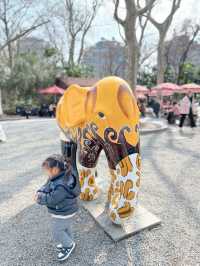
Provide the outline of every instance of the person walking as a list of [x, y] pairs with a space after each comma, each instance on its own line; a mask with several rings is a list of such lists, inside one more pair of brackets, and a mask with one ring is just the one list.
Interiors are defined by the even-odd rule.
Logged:
[[56, 248], [58, 252], [57, 257], [58, 261], [63, 261], [67, 259], [75, 248], [75, 244], [71, 228], [72, 222], [73, 224], [74, 216], [78, 209], [78, 203], [77, 198], [80, 193], [80, 184], [78, 179], [77, 174], [73, 169], [70, 161], [65, 161], [64, 157], [59, 155], [52, 155], [45, 160], [42, 164], [42, 166], [48, 177], [46, 183], [36, 192], [35, 196], [35, 200], [38, 204], [47, 206], [48, 211], [51, 215], [52, 227], [53, 236], [56, 244]]
[[49, 112], [49, 116], [52, 117], [54, 117], [54, 105], [51, 103], [48, 108]]
[[153, 98], [152, 104], [152, 108], [154, 113], [157, 119], [158, 117], [159, 119], [160, 108], [160, 104], [157, 99], [155, 101]]
[[180, 120], [179, 127], [182, 128], [186, 117], [188, 116], [190, 121], [190, 125], [192, 129], [193, 128], [196, 127], [195, 120], [194, 121], [193, 106], [193, 96], [190, 92], [187, 96], [187, 93], [180, 102], [179, 105], [180, 105], [179, 109], [180, 113]]
[[179, 107], [177, 103], [177, 102], [174, 101], [172, 106], [170, 110], [169, 111], [167, 118], [168, 122], [168, 124], [174, 124], [176, 123], [176, 119], [180, 114]]

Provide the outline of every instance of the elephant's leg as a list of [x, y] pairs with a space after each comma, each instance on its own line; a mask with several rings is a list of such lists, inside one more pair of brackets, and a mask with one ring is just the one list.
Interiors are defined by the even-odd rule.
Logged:
[[80, 199], [82, 200], [89, 201], [97, 198], [99, 190], [96, 184], [95, 178], [96, 176], [96, 168], [89, 168], [83, 167], [79, 173], [80, 179], [81, 190]]
[[114, 224], [121, 224], [124, 218], [127, 218], [134, 214], [137, 203], [138, 192], [140, 187], [140, 167], [141, 163], [140, 156], [137, 152], [126, 157], [117, 165], [116, 170], [111, 170], [111, 184], [110, 188], [108, 192], [108, 199], [110, 203], [109, 206], [109, 215]]

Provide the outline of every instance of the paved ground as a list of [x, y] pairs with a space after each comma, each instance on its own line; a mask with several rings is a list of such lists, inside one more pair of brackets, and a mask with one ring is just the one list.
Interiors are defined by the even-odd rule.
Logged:
[[[142, 205], [162, 219], [162, 226], [146, 231], [115, 244], [109, 238], [95, 223], [88, 213], [81, 208], [76, 218], [74, 229], [77, 247], [72, 257], [64, 265], [82, 266], [91, 265], [104, 265], [108, 266], [115, 265], [125, 266], [130, 265], [188, 265], [200, 265], [200, 204], [199, 200], [200, 186], [199, 178], [200, 140], [200, 129], [196, 129], [195, 134], [189, 129], [185, 129], [181, 135], [176, 128], [172, 128], [166, 132], [142, 136], [143, 176], [142, 188], [140, 198]], [[0, 241], [0, 266], [15, 266], [19, 265], [30, 266], [55, 266], [60, 264], [56, 262], [51, 238], [49, 221], [46, 209], [34, 204], [32, 197], [35, 189], [43, 183], [44, 179], [41, 174], [40, 167], [41, 161], [48, 155], [59, 151], [59, 141], [57, 137], [57, 128], [54, 120], [39, 120], [35, 121], [24, 121], [2, 122], [8, 138], [8, 143], [0, 143]], [[105, 158], [101, 156], [99, 171], [105, 171]]]

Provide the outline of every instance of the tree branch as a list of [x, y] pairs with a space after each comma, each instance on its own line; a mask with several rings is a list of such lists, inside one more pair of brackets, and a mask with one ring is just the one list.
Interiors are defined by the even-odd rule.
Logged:
[[114, 17], [117, 22], [121, 25], [124, 26], [126, 22], [126, 20], [122, 20], [118, 15], [119, 4], [119, 0], [115, 0], [117, 1], [114, 1], [115, 6], [114, 13]]
[[[141, 8], [140, 7], [138, 4], [138, 8], [139, 7], [138, 11], [138, 15], [141, 15], [145, 13], [153, 8], [153, 6], [157, 0], [148, 0], [150, 1], [146, 0], [145, 3], [146, 3], [145, 7]], [[139, 2], [137, 3], [139, 4]]]
[[141, 32], [140, 37], [138, 42], [140, 47], [142, 45], [142, 41], [144, 37], [144, 33], [149, 20], [150, 12], [151, 14], [151, 8], [148, 12], [147, 16], [145, 16], [145, 20], [144, 24], [142, 24], [142, 20], [143, 16], [140, 15], [139, 18], [139, 22], [141, 30]]
[[157, 48], [155, 48], [153, 49], [140, 60], [139, 65], [139, 69], [140, 67], [140, 66], [144, 64], [144, 62], [154, 54], [157, 50]]
[[91, 16], [88, 16], [88, 23], [84, 23], [86, 24], [83, 30], [83, 33], [81, 39], [81, 47], [79, 52], [78, 63], [80, 63], [83, 53], [84, 48], [85, 38], [88, 32], [91, 27], [93, 21], [96, 15], [97, 11], [97, 9], [98, 9], [100, 5], [99, 6], [98, 1], [94, 1], [93, 4], [93, 10]]
[[7, 46], [11, 43], [17, 40], [33, 31], [39, 27], [40, 27], [45, 24], [49, 22], [50, 21], [47, 21], [43, 22], [39, 24], [33, 26], [29, 28], [18, 34], [12, 38], [10, 39], [5, 43], [1, 46], [0, 47], [0, 51], [1, 51]]
[[163, 28], [168, 29], [172, 21], [172, 19], [174, 15], [180, 6], [181, 0], [173, 0], [173, 1], [170, 13], [169, 14], [166, 18], [162, 23], [157, 22], [151, 15], [150, 13], [149, 15], [149, 19], [154, 26], [155, 26], [160, 32]]
[[194, 30], [193, 35], [191, 39], [188, 43], [188, 45], [187, 45], [185, 50], [183, 54], [180, 59], [180, 64], [184, 64], [186, 59], [191, 46], [194, 42], [194, 41], [200, 30], [200, 26], [198, 25], [196, 25], [196, 29]]

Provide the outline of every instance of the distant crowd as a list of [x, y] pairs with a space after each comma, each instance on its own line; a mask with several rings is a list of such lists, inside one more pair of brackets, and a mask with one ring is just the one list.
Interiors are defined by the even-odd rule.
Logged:
[[48, 117], [55, 117], [56, 113], [56, 103], [52, 103], [50, 104], [40, 104], [42, 105], [38, 108], [36, 108], [29, 106], [17, 106], [16, 109], [16, 114], [19, 115], [26, 117], [28, 120], [30, 116]]
[[149, 114], [156, 117], [157, 118], [161, 117], [161, 116], [166, 118], [169, 124], [177, 124], [178, 122], [179, 127], [182, 128], [184, 124], [185, 120], [187, 120], [192, 128], [196, 127], [196, 122], [198, 114], [198, 109], [199, 103], [195, 99], [194, 95], [191, 93], [187, 93], [189, 94], [184, 94], [181, 100], [177, 101], [173, 100], [174, 99], [160, 101], [162, 100], [155, 98], [151, 98], [146, 100], [142, 99], [138, 99], [138, 104], [142, 117], [144, 117], [148, 114]]

